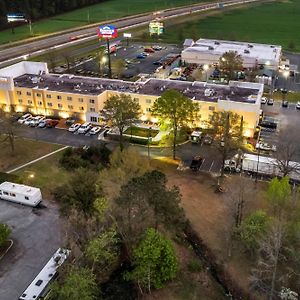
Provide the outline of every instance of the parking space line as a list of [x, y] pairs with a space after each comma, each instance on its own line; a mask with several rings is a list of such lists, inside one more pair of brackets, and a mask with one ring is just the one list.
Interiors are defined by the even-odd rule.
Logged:
[[203, 165], [204, 165], [205, 159], [204, 157], [201, 165], [199, 169], [200, 171]]
[[214, 160], [213, 160], [209, 169], [209, 172], [211, 172], [211, 170], [214, 164]]

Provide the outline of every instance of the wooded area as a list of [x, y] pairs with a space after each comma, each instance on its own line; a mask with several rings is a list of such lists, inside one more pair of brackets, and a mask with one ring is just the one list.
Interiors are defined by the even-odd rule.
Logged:
[[0, 28], [8, 27], [6, 16], [9, 13], [20, 13], [24, 14], [28, 19], [35, 20], [51, 16], [86, 6], [106, 1], [104, 0], [36, 0], [17, 0], [13, 1], [7, 0], [0, 0]]

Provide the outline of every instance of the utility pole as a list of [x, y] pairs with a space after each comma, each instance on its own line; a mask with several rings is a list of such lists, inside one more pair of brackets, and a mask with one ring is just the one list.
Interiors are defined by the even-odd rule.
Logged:
[[257, 162], [256, 174], [255, 183], [259, 182], [258, 181], [258, 177], [259, 165], [260, 151], [260, 147], [258, 148], [258, 152], [257, 159], [258, 157]]
[[110, 48], [110, 43], [109, 38], [106, 38], [107, 45], [108, 61], [108, 76], [111, 80], [112, 76], [111, 65]]
[[30, 18], [28, 22], [29, 22], [29, 27], [30, 35], [33, 36], [33, 33], [31, 20]]
[[153, 128], [149, 127], [148, 130], [148, 158], [150, 161], [150, 148], [151, 134], [151, 129]]

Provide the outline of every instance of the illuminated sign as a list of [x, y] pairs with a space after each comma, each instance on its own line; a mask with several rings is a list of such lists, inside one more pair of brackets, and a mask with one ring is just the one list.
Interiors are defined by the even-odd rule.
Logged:
[[160, 35], [164, 33], [164, 24], [161, 22], [156, 21], [154, 22], [150, 22], [149, 25], [149, 31], [150, 35]]
[[111, 25], [103, 25], [98, 27], [98, 34], [99, 38], [107, 38], [105, 39], [115, 38], [119, 35], [118, 34], [117, 28]]
[[127, 38], [131, 38], [132, 36], [132, 34], [130, 33], [125, 33], [124, 32], [123, 37]]
[[24, 14], [18, 13], [14, 13], [12, 14], [7, 14], [7, 19], [8, 23], [15, 22], [27, 22], [27, 20]]

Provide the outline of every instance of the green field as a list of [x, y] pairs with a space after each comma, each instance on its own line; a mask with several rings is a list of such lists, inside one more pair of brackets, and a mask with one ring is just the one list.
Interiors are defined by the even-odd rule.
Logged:
[[[76, 27], [87, 25], [90, 23], [100, 22], [131, 15], [173, 7], [193, 4], [201, 2], [205, 2], [205, 0], [154, 0], [150, 1], [136, 0], [107, 0], [105, 2], [73, 11], [66, 13], [33, 23], [33, 32], [34, 36], [38, 36]], [[10, 30], [1, 31], [0, 38], [0, 44], [17, 41], [21, 39], [32, 37], [30, 35], [28, 24], [15, 28], [15, 34], [12, 34]]]
[[300, 0], [290, 0], [288, 1], [280, 1], [257, 5], [247, 6], [247, 7], [225, 11], [222, 15], [220, 13], [204, 18], [200, 15], [197, 20], [193, 19], [192, 21], [179, 23], [176, 20], [176, 26], [174, 26], [174, 20], [165, 22], [167, 26], [164, 36], [162, 37], [163, 41], [174, 43], [178, 43], [185, 38], [209, 38], [235, 40], [248, 41], [263, 43], [277, 44], [281, 45], [286, 49], [296, 51], [300, 51], [300, 24], [299, 20], [300, 12]]

